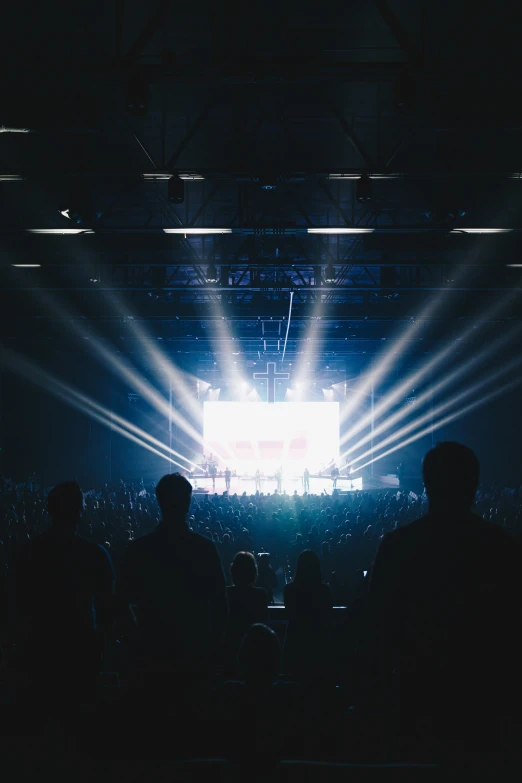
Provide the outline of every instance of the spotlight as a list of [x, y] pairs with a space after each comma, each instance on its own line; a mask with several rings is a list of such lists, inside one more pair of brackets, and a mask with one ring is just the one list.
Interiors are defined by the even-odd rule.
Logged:
[[325, 283], [336, 283], [336, 273], [334, 265], [330, 263], [325, 268], [324, 277]]
[[173, 175], [168, 181], [168, 199], [170, 202], [178, 204], [183, 203], [184, 199], [184, 192], [185, 186], [184, 181], [177, 176], [178, 175]]
[[359, 203], [364, 203], [368, 202], [372, 200], [372, 182], [370, 176], [367, 174], [363, 174], [360, 178], [357, 183], [356, 190], [356, 201]]
[[67, 188], [67, 192], [63, 196], [63, 200], [58, 210], [61, 215], [76, 225], [83, 225], [92, 221], [97, 218], [101, 217], [101, 213], [94, 211], [92, 193], [89, 187], [83, 182], [76, 180]]
[[217, 283], [219, 278], [218, 275], [218, 270], [214, 264], [210, 264], [207, 268], [206, 277], [206, 283]]
[[60, 214], [66, 218], [79, 225], [85, 222], [85, 216], [82, 211], [75, 207], [67, 207], [63, 206], [65, 207], [59, 209]]

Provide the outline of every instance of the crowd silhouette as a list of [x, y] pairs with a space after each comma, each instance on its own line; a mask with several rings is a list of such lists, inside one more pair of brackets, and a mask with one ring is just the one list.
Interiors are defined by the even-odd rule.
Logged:
[[190, 483], [180, 474], [165, 475], [154, 488], [123, 483], [83, 493], [75, 482], [61, 483], [46, 493], [34, 480], [18, 485], [2, 480], [0, 546], [2, 662], [15, 685], [3, 699], [14, 708], [68, 716], [97, 709], [96, 732], [115, 724], [119, 734], [106, 746], [97, 733], [97, 746], [105, 752], [137, 753], [128, 737], [146, 708], [149, 726], [140, 731], [140, 749], [158, 747], [169, 714], [181, 723], [172, 753], [268, 759], [286, 756], [344, 758], [429, 752], [436, 743], [499, 748], [519, 741], [522, 572], [520, 566], [521, 495], [517, 489], [479, 488], [479, 462], [471, 450], [457, 443], [443, 442], [428, 451], [423, 463], [425, 495], [397, 491], [318, 495], [193, 495]]

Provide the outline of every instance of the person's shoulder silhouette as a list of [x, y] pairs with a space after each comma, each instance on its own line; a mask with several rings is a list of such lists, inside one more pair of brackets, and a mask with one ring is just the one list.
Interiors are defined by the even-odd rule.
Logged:
[[222, 635], [227, 619], [227, 603], [225, 579], [219, 555], [213, 541], [190, 530], [186, 522], [192, 495], [192, 485], [182, 476], [176, 473], [163, 476], [156, 488], [156, 496], [161, 512], [161, 521], [152, 533], [130, 542], [125, 554], [118, 586], [119, 603], [135, 605], [141, 644], [152, 654], [187, 660], [190, 654], [198, 659], [208, 653], [210, 648]]
[[447, 673], [452, 666], [460, 673], [452, 681], [463, 682], [465, 672], [470, 681], [485, 667], [490, 671], [501, 666], [499, 655], [504, 656], [512, 649], [518, 649], [522, 592], [519, 544], [504, 530], [486, 522], [472, 512], [479, 479], [479, 462], [472, 450], [456, 442], [444, 442], [437, 445], [426, 454], [423, 464], [423, 477], [429, 504], [427, 515], [384, 536], [380, 545], [371, 575], [369, 597], [372, 616], [369, 625], [378, 638], [378, 647], [394, 651], [404, 659], [415, 660], [415, 671], [423, 671], [420, 661], [430, 669], [422, 684], [434, 683], [433, 669], [447, 672], [442, 682], [452, 682]]
[[55, 487], [48, 495], [48, 511], [51, 518], [51, 529], [24, 542], [15, 556], [13, 566], [14, 605], [17, 629], [28, 666], [33, 670], [51, 666], [81, 665], [82, 672], [97, 670], [105, 638], [114, 620], [114, 574], [110, 558], [105, 549], [78, 536], [76, 530], [83, 508], [83, 496], [77, 482], [66, 482]]

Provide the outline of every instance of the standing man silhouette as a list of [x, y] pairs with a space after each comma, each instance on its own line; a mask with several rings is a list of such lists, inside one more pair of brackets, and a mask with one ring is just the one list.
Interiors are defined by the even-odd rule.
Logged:
[[17, 648], [21, 654], [20, 666], [28, 673], [35, 695], [47, 702], [58, 700], [70, 702], [88, 700], [93, 696], [106, 641], [114, 619], [114, 573], [110, 557], [104, 548], [78, 536], [75, 532], [83, 510], [83, 496], [78, 483], [71, 481], [56, 486], [49, 494], [47, 503], [51, 521], [50, 530], [32, 538], [23, 545], [14, 558], [14, 597], [17, 638]]
[[121, 570], [117, 593], [120, 606], [134, 606], [136, 611], [137, 633], [135, 652], [147, 670], [171, 671], [181, 676], [200, 675], [206, 671], [220, 643], [226, 624], [228, 610], [225, 577], [218, 552], [212, 541], [191, 531], [186, 522], [192, 495], [192, 485], [178, 473], [162, 477], [156, 488], [156, 494], [162, 517], [154, 532], [130, 542], [127, 548]]
[[309, 492], [309, 486], [310, 474], [308, 468], [305, 468], [303, 476], [303, 490], [306, 494], [307, 493]]
[[209, 468], [209, 473], [212, 480], [212, 485], [214, 492], [215, 490], [217, 472], [217, 468], [215, 463], [212, 463]]
[[282, 478], [283, 474], [282, 470], [282, 466], [280, 466], [277, 470], [275, 475], [277, 483], [277, 491], [280, 493], [282, 490]]
[[522, 574], [520, 544], [508, 532], [471, 513], [479, 478], [479, 462], [472, 450], [456, 442], [442, 442], [427, 452], [423, 464], [423, 477], [429, 506], [427, 515], [384, 536], [376, 558], [370, 582], [368, 634], [385, 680], [377, 688], [383, 694], [391, 682], [399, 692], [389, 695], [392, 701], [400, 704], [402, 724], [421, 716], [429, 716], [440, 730], [446, 731], [451, 720], [456, 731], [469, 730], [470, 734], [492, 727], [491, 721], [500, 715], [510, 716], [518, 709], [520, 689], [519, 663], [521, 651]]
[[231, 479], [231, 472], [228, 466], [227, 466], [224, 471], [226, 491], [228, 492], [230, 491]]

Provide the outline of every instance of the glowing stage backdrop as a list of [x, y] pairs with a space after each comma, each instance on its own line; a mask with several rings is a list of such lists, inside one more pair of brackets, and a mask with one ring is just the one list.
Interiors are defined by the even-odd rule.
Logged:
[[253, 475], [257, 467], [264, 475], [272, 475], [281, 464], [286, 477], [301, 475], [306, 466], [313, 474], [325, 468], [339, 457], [339, 406], [337, 402], [282, 402], [278, 403], [232, 402], [204, 402], [204, 439], [208, 455], [211, 451], [220, 459], [222, 467], [225, 462], [239, 474]]

